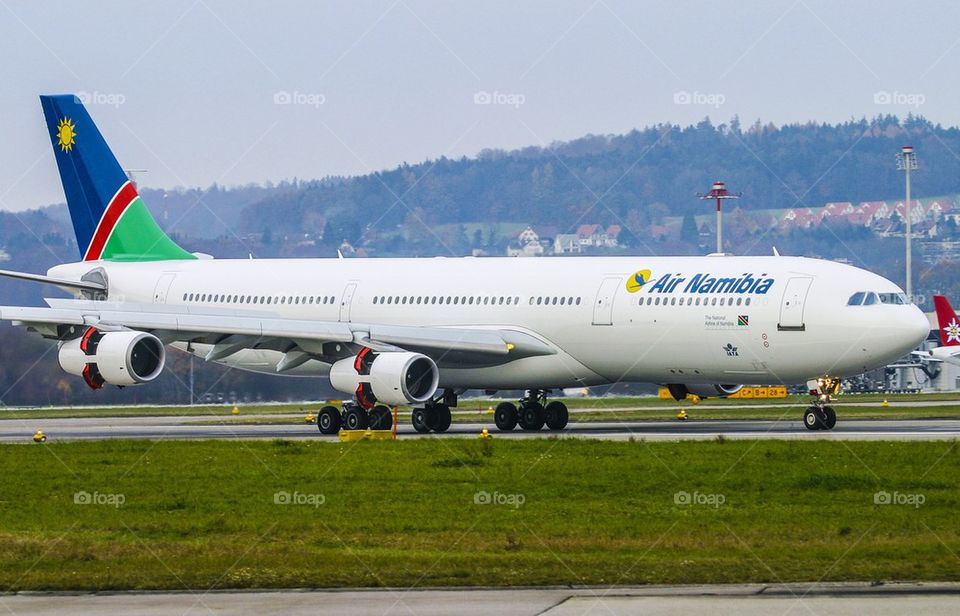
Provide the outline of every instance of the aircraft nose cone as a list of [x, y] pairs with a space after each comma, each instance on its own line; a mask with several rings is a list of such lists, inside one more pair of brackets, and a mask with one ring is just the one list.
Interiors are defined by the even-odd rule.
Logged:
[[898, 326], [902, 333], [904, 341], [904, 345], [909, 350], [916, 348], [930, 334], [931, 326], [927, 317], [917, 306], [910, 306], [910, 312]]

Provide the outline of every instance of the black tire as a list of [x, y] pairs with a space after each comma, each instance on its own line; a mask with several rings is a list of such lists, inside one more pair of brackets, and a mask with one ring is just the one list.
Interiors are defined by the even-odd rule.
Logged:
[[431, 428], [438, 433], [443, 433], [449, 429], [452, 421], [452, 416], [449, 406], [442, 404], [438, 404], [433, 407], [435, 414], [435, 418]]
[[327, 435], [337, 434], [340, 429], [342, 420], [340, 411], [334, 407], [330, 406], [325, 406], [319, 412], [317, 418], [317, 424], [320, 432]]
[[821, 417], [819, 411], [820, 410], [812, 406], [807, 408], [804, 414], [804, 420], [803, 418], [804, 426], [809, 430], [820, 430], [823, 426]]
[[343, 414], [343, 420], [342, 425], [344, 430], [365, 430], [368, 426], [368, 414], [364, 409], [357, 407], [352, 407]]
[[518, 412], [516, 406], [509, 402], [503, 402], [498, 404], [494, 412], [494, 420], [499, 431], [511, 431], [517, 426], [518, 420]]
[[392, 429], [393, 421], [391, 410], [387, 407], [382, 405], [378, 405], [371, 410], [369, 414], [370, 423], [369, 424], [371, 430], [388, 430]]
[[825, 414], [824, 424], [824, 428], [828, 430], [832, 430], [836, 424], [837, 418], [835, 410], [831, 407], [827, 406], [823, 410]]
[[569, 415], [567, 407], [562, 402], [554, 401], [547, 404], [545, 411], [545, 421], [546, 425], [550, 430], [557, 431], [564, 429], [568, 423]]
[[426, 413], [424, 408], [414, 408], [411, 418], [413, 427], [419, 433], [428, 433], [430, 429], [426, 421]]
[[532, 402], [523, 405], [520, 410], [520, 425], [523, 430], [530, 431], [537, 431], [543, 428], [545, 421], [545, 412], [543, 406], [536, 402]]

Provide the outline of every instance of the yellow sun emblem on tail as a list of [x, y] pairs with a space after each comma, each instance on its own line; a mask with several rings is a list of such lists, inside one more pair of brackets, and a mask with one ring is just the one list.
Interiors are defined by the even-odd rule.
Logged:
[[74, 123], [69, 118], [63, 118], [58, 125], [57, 139], [62, 151], [66, 152], [71, 151], [75, 143], [76, 132]]

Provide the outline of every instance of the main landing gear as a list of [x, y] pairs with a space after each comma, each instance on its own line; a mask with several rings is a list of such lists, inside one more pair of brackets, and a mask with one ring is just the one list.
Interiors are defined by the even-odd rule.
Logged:
[[803, 418], [804, 426], [809, 430], [830, 430], [834, 428], [837, 418], [835, 411], [828, 403], [840, 393], [841, 379], [834, 377], [825, 376], [808, 383], [811, 395], [816, 396], [813, 404], [805, 410]]
[[412, 424], [417, 433], [427, 433], [432, 432], [441, 433], [448, 430], [452, 422], [451, 407], [457, 407], [457, 393], [451, 390], [443, 390], [443, 392], [426, 403], [423, 408], [415, 408], [412, 412]]
[[555, 401], [547, 403], [546, 398], [549, 390], [528, 390], [519, 402], [519, 408], [510, 402], [503, 402], [497, 405], [494, 414], [495, 424], [500, 431], [512, 431], [518, 424], [524, 431], [539, 431], [546, 425], [551, 431], [559, 431], [566, 427], [569, 416], [567, 407], [561, 402]]
[[376, 405], [367, 410], [355, 403], [344, 403], [342, 412], [333, 406], [324, 406], [318, 414], [317, 419], [318, 428], [321, 433], [331, 435], [337, 434], [341, 429], [348, 430], [390, 430], [393, 425], [393, 418], [392, 411], [385, 405]]

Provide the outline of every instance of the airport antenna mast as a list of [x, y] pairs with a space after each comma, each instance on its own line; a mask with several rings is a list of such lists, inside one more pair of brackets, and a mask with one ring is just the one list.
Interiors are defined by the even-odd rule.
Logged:
[[913, 146], [905, 145], [897, 156], [897, 169], [905, 171], [905, 206], [904, 210], [905, 232], [905, 257], [906, 265], [905, 290], [909, 301], [914, 302], [912, 291], [912, 221], [911, 198], [911, 186], [910, 177], [911, 171], [919, 169]]
[[727, 190], [724, 182], [720, 181], [716, 181], [709, 192], [704, 194], [698, 193], [695, 195], [702, 200], [716, 200], [716, 222], [717, 244], [716, 253], [723, 254], [722, 241], [722, 201], [729, 199], [739, 199], [743, 193], [731, 193]]

